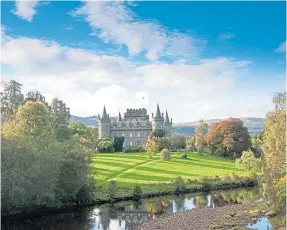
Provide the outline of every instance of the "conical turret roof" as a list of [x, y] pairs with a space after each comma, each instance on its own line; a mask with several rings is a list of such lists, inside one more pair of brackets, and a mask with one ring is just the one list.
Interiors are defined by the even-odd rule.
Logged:
[[157, 105], [157, 109], [155, 118], [161, 119], [161, 115], [158, 103]]
[[102, 118], [106, 118], [107, 116], [107, 114], [106, 109], [104, 104], [104, 106], [102, 116]]
[[119, 116], [118, 121], [122, 121], [121, 114], [119, 111]]
[[165, 123], [168, 124], [170, 123], [169, 116], [168, 117], [168, 112], [166, 111]]

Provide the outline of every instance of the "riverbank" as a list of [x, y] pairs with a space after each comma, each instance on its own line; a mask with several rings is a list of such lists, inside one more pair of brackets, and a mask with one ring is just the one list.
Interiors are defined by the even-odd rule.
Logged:
[[138, 197], [134, 197], [132, 187], [118, 187], [116, 196], [113, 200], [108, 198], [108, 191], [105, 189], [100, 190], [97, 197], [101, 197], [96, 199], [85, 202], [77, 203], [61, 204], [63, 205], [44, 207], [46, 206], [38, 207], [32, 207], [28, 209], [21, 210], [23, 209], [16, 210], [12, 213], [5, 213], [2, 209], [1, 215], [2, 217], [15, 218], [18, 216], [42, 215], [48, 212], [51, 213], [56, 213], [64, 211], [70, 211], [81, 208], [86, 207], [97, 205], [110, 204], [119, 202], [124, 201], [135, 201], [140, 199], [156, 197], [164, 196], [169, 195], [176, 195], [189, 193], [204, 192], [233, 189], [240, 188], [253, 187], [257, 185], [257, 181], [252, 179], [244, 179], [246, 180], [228, 181], [215, 180], [211, 181], [204, 181], [200, 183], [185, 183], [183, 187], [182, 186], [180, 190], [176, 190], [174, 185], [170, 183], [162, 184], [151, 184], [141, 185], [143, 193]]
[[248, 203], [244, 204], [238, 204], [227, 206], [215, 208], [209, 208], [195, 209], [183, 212], [178, 212], [178, 213], [162, 215], [159, 219], [156, 219], [145, 223], [137, 227], [136, 229], [141, 230], [159, 230], [157, 229], [166, 230], [174, 229], [187, 230], [202, 230], [219, 229], [223, 230], [238, 229], [247, 229], [243, 227], [249, 223], [256, 221], [258, 217], [266, 215], [267, 210], [267, 206], [265, 202], [261, 201], [261, 202]]

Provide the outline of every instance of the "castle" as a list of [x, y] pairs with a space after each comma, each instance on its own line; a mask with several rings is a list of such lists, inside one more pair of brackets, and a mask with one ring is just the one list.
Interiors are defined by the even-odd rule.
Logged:
[[117, 119], [113, 123], [107, 113], [104, 105], [102, 116], [98, 115], [98, 124], [99, 138], [111, 137], [118, 136], [124, 136], [124, 142], [123, 147], [134, 146], [138, 146], [146, 144], [146, 142], [151, 132], [157, 130], [161, 130], [165, 132], [165, 136], [170, 136], [172, 131], [172, 118], [170, 121], [167, 110], [164, 119], [164, 114], [160, 112], [159, 105], [157, 105], [156, 116], [152, 112], [152, 117], [151, 122], [148, 114], [145, 108], [137, 109], [127, 109], [126, 113], [124, 113], [124, 117], [122, 117], [120, 112]]

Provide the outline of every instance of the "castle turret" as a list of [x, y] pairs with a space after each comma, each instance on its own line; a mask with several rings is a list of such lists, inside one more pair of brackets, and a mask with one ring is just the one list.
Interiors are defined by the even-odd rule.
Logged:
[[157, 105], [157, 108], [156, 115], [157, 116], [153, 117], [152, 122], [152, 128], [153, 132], [155, 130], [163, 130], [163, 124], [161, 115], [158, 103]]
[[122, 121], [121, 115], [120, 111], [119, 114], [118, 121]]
[[167, 110], [166, 112], [166, 116], [165, 118], [164, 127], [165, 135], [167, 136], [171, 136], [172, 130], [172, 122], [170, 122]]
[[101, 118], [99, 114], [98, 116], [98, 126], [99, 138], [110, 137], [111, 129], [110, 131], [111, 127], [110, 121], [109, 114], [107, 114], [105, 106], [104, 107], [103, 112]]

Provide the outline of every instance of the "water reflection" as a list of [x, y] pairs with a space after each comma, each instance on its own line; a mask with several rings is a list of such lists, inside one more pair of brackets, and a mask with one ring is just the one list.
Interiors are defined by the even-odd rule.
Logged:
[[252, 224], [249, 224], [245, 226], [249, 229], [253, 229], [258, 230], [258, 229], [263, 230], [271, 230], [273, 229], [272, 226], [267, 217], [263, 217], [259, 218], [256, 222], [257, 223]]
[[192, 209], [207, 207], [214, 208], [232, 204], [243, 203], [251, 201], [255, 201], [262, 198], [260, 188], [254, 188], [250, 189], [241, 189], [225, 191], [220, 191], [207, 194], [192, 194], [179, 196], [175, 197], [173, 196], [148, 199], [143, 202], [127, 202], [84, 209], [68, 213], [57, 214], [20, 220], [12, 220], [2, 219], [1, 227], [8, 230], [13, 229], [21, 230], [24, 229], [48, 229], [59, 230], [65, 229], [72, 230], [76, 229], [91, 230], [121, 230], [132, 229], [136, 226], [146, 221], [157, 218], [162, 214], [165, 213], [169, 214], [177, 212], [181, 212]]

